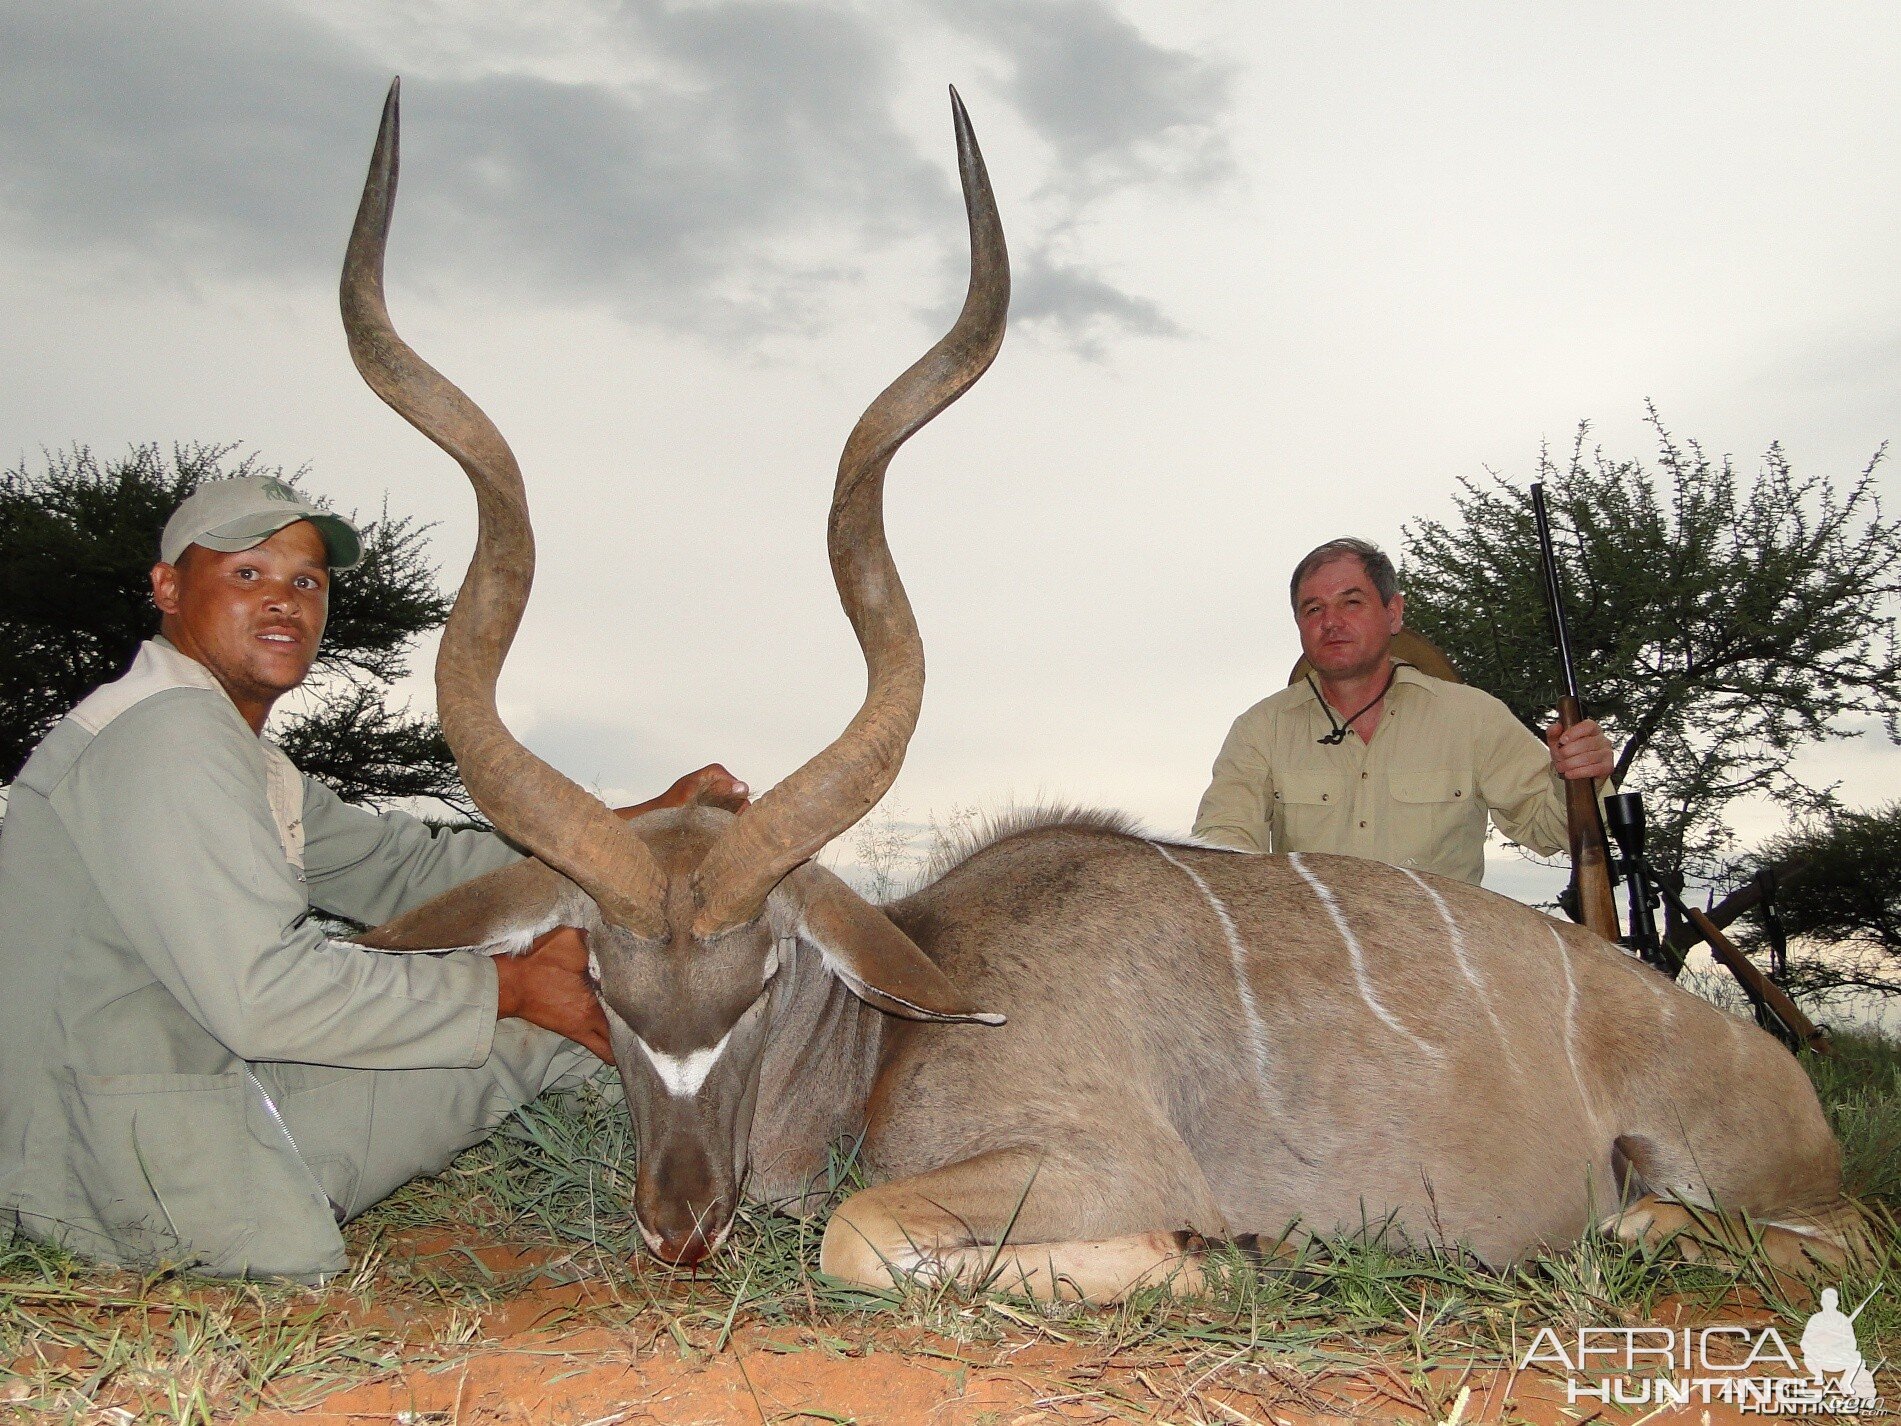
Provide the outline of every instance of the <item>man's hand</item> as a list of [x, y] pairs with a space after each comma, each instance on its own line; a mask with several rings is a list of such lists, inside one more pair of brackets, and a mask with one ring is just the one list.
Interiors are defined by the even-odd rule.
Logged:
[[1554, 723], [1545, 730], [1545, 738], [1551, 753], [1554, 769], [1566, 780], [1604, 779], [1611, 775], [1615, 767], [1615, 758], [1610, 742], [1594, 719], [1582, 719], [1567, 731]]
[[498, 1019], [521, 1018], [580, 1043], [607, 1063], [614, 1063], [604, 1012], [587, 975], [588, 957], [585, 933], [572, 927], [558, 927], [536, 939], [526, 953], [518, 956], [497, 956], [494, 961], [498, 977]]
[[749, 788], [721, 765], [714, 763], [681, 777], [665, 792], [653, 799], [633, 806], [616, 809], [616, 815], [628, 820], [651, 810], [696, 805], [708, 805], [739, 813], [749, 806]]

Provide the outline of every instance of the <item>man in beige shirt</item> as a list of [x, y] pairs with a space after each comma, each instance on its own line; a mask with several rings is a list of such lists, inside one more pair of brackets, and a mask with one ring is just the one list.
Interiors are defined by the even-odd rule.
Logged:
[[1488, 815], [1508, 837], [1545, 854], [1554, 853], [1568, 842], [1562, 779], [1606, 778], [1615, 766], [1610, 743], [1594, 721], [1583, 720], [1566, 732], [1552, 726], [1542, 746], [1499, 700], [1477, 689], [1430, 677], [1392, 659], [1392, 641], [1403, 625], [1404, 602], [1391, 561], [1370, 542], [1343, 538], [1318, 547], [1297, 565], [1290, 587], [1302, 648], [1314, 674], [1246, 710], [1231, 727], [1196, 815], [1194, 834], [1211, 843], [1251, 852], [1318, 851], [1360, 856], [1479, 884]]

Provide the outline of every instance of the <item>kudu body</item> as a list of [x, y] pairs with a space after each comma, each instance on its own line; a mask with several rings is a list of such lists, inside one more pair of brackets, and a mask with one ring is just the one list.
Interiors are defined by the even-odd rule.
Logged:
[[[867, 410], [842, 457], [828, 536], [835, 576], [869, 668], [866, 702], [840, 738], [739, 817], [705, 806], [649, 814], [626, 825], [511, 738], [495, 713], [494, 684], [527, 597], [534, 551], [514, 457], [480, 411], [400, 342], [382, 305], [382, 254], [396, 178], [393, 89], [345, 267], [342, 302], [354, 357], [373, 388], [463, 465], [477, 492], [482, 532], [438, 657], [439, 714], [472, 795], [497, 826], [536, 855], [377, 929], [365, 942], [389, 949], [516, 948], [555, 923], [584, 925], [640, 1150], [634, 1210], [655, 1254], [690, 1264], [718, 1247], [743, 1192], [798, 1210], [814, 1204], [832, 1145], [857, 1142], [873, 1184], [839, 1207], [824, 1235], [824, 1269], [872, 1285], [909, 1272], [1109, 1299], [1144, 1281], [1198, 1282], [1192, 1240], [1394, 1225], [1497, 1263], [1576, 1236], [1645, 1193], [1752, 1214], [1798, 1245], [1840, 1238], [1839, 1153], [1801, 1068], [1769, 1036], [1701, 1002], [1588, 933], [1481, 890], [1351, 858], [1252, 856], [1146, 838], [1101, 816], [1056, 816], [997, 835], [910, 897], [874, 908], [810, 858], [858, 819], [894, 780], [922, 701], [922, 648], [881, 528], [883, 471], [897, 446], [979, 377], [1002, 339], [1008, 267], [987, 179], [960, 104], [954, 106], [973, 253], [970, 295], [953, 331]], [[1624, 1225], [1659, 1232], [1681, 1211], [1648, 1199]]]

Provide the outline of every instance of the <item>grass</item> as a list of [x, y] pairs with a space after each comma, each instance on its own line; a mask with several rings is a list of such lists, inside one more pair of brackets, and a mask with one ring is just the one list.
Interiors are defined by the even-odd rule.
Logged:
[[[1490, 1274], [1447, 1254], [1402, 1254], [1366, 1238], [1311, 1243], [1267, 1272], [1232, 1251], [1216, 1256], [1211, 1294], [1190, 1304], [1148, 1293], [1112, 1309], [1038, 1308], [942, 1286], [875, 1294], [828, 1281], [816, 1272], [820, 1224], [746, 1208], [727, 1247], [696, 1277], [661, 1269], [645, 1254], [627, 1208], [633, 1145], [616, 1090], [591, 1087], [531, 1106], [436, 1178], [412, 1184], [348, 1229], [355, 1271], [323, 1292], [104, 1269], [20, 1240], [0, 1250], [0, 1402], [42, 1419], [219, 1422], [264, 1406], [296, 1407], [353, 1382], [465, 1357], [485, 1340], [484, 1316], [539, 1281], [593, 1284], [587, 1303], [561, 1307], [548, 1326], [608, 1325], [642, 1346], [693, 1356], [723, 1352], [738, 1328], [791, 1326], [829, 1350], [851, 1352], [874, 1332], [925, 1329], [957, 1345], [1038, 1339], [1081, 1347], [1102, 1361], [1166, 1363], [1176, 1381], [1242, 1383], [1262, 1401], [1341, 1410], [1338, 1383], [1375, 1380], [1382, 1397], [1444, 1421], [1464, 1372], [1515, 1363], [1538, 1328], [1645, 1324], [1676, 1307], [1713, 1322], [1749, 1303], [1799, 1325], [1808, 1307], [1756, 1256], [1727, 1267], [1678, 1261], [1593, 1237], [1566, 1252]], [[1857, 1324], [1869, 1360], [1901, 1358], [1901, 1045], [1872, 1035], [1843, 1034], [1834, 1057], [1808, 1065], [1845, 1148], [1849, 1189], [1880, 1217], [1887, 1260], [1840, 1283], [1847, 1302], [1882, 1287]], [[1109, 1386], [1081, 1384], [1112, 1415], [1120, 1411]], [[1218, 1403], [1197, 1417], [1178, 1402], [1185, 1419], [1230, 1420]]]

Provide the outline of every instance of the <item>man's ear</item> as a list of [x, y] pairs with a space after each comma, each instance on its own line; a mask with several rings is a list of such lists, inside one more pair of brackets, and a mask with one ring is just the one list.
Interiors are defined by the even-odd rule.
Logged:
[[178, 608], [178, 571], [174, 565], [161, 561], [154, 564], [150, 572], [150, 578], [153, 602], [162, 616], [170, 616], [176, 613]]
[[591, 929], [600, 919], [593, 901], [568, 878], [537, 860], [530, 858], [462, 884], [356, 938], [355, 944], [382, 951], [411, 952], [474, 949], [494, 956], [524, 952], [536, 937], [562, 924]]
[[862, 999], [881, 1011], [917, 1020], [975, 1022], [996, 1026], [1004, 1023], [1004, 1016], [979, 1010], [896, 925], [831, 872], [809, 861], [788, 874], [768, 899], [768, 913], [778, 934], [795, 935], [820, 952], [828, 968]]

